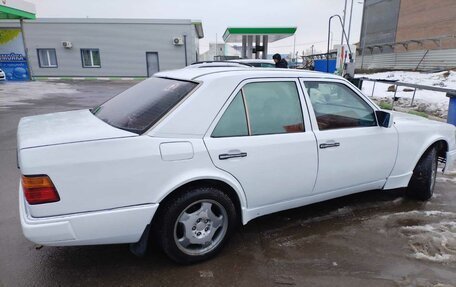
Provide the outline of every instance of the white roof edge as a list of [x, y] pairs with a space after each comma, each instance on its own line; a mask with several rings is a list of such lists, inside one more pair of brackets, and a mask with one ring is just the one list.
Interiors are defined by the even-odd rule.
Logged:
[[206, 76], [212, 76], [210, 75], [221, 74], [219, 75], [235, 72], [237, 76], [243, 74], [251, 77], [252, 75], [260, 77], [299, 77], [322, 78], [331, 78], [336, 79], [342, 77], [332, 74], [307, 70], [289, 69], [254, 68], [223, 67], [213, 67], [215, 68], [205, 67], [206, 68], [184, 69], [160, 72], [153, 76], [172, 78], [184, 80], [197, 80], [202, 79]]
[[192, 20], [188, 19], [156, 19], [134, 18], [74, 18], [38, 18], [35, 20], [25, 20], [25, 22], [34, 23], [78, 23], [89, 24], [87, 23], [95, 24], [99, 23], [100, 24], [110, 23], [111, 24], [159, 24], [190, 25], [194, 24]]

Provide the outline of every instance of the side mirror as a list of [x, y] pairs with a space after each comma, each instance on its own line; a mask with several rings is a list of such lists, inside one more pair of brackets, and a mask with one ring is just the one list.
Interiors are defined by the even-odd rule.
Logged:
[[389, 128], [392, 126], [393, 122], [393, 117], [392, 113], [381, 110], [377, 110], [379, 111], [375, 111], [379, 126], [387, 128]]

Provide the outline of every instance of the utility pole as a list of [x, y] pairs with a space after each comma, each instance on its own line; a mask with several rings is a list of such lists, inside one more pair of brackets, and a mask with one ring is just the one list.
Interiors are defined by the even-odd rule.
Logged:
[[333, 39], [334, 33], [333, 32], [330, 33], [331, 35], [330, 41], [331, 49], [333, 48]]
[[354, 0], [351, 0], [350, 16], [349, 21], [348, 36], [347, 35], [348, 41], [347, 39], [348, 43], [346, 44], [350, 45], [350, 36], [351, 30], [352, 16]]
[[215, 59], [218, 55], [218, 41], [217, 43], [218, 39], [217, 33], [216, 32], [215, 47], [215, 54], [214, 61]]
[[295, 58], [296, 43], [296, 36], [294, 33], [294, 38], [293, 49], [292, 60], [291, 58], [292, 62], [294, 62], [293, 59], [294, 56]]
[[345, 26], [346, 14], [347, 4], [347, 0], [345, 0], [344, 8], [343, 13], [342, 30], [343, 30], [342, 32], [341, 41], [341, 45], [343, 45], [344, 34]]
[[[368, 7], [366, 1], [364, 4], [363, 11], [362, 28], [365, 28], [363, 29], [362, 38], [362, 44], [361, 42], [362, 47], [361, 54], [362, 52], [361, 63], [361, 70], [363, 69], [363, 65], [365, 52], [366, 36], [367, 32], [368, 15]], [[367, 21], [364, 21], [365, 20]]]

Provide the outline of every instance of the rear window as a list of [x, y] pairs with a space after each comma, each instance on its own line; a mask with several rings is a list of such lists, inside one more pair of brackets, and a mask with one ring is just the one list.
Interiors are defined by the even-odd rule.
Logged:
[[139, 134], [143, 133], [158, 121], [170, 110], [175, 106], [198, 85], [193, 82], [153, 77], [142, 82], [130, 88], [97, 107], [92, 110], [93, 114], [105, 122], [115, 127]]

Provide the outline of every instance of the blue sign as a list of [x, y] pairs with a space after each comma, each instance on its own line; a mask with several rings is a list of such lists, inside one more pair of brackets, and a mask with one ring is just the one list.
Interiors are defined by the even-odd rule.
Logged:
[[4, 71], [7, 80], [19, 81], [24, 80], [29, 80], [30, 78], [24, 46], [21, 35], [21, 29], [0, 29], [0, 68]]
[[24, 55], [13, 53], [8, 54], [0, 54], [0, 69], [4, 71], [7, 80], [21, 81], [22, 80], [29, 80], [30, 77], [28, 73], [28, 67], [26, 59]]
[[[330, 60], [322, 59], [316, 59], [318, 60], [314, 60], [314, 70], [317, 71], [323, 72], [334, 73], [336, 70], [336, 59], [328, 59]], [[328, 60], [328, 64], [327, 62]]]

